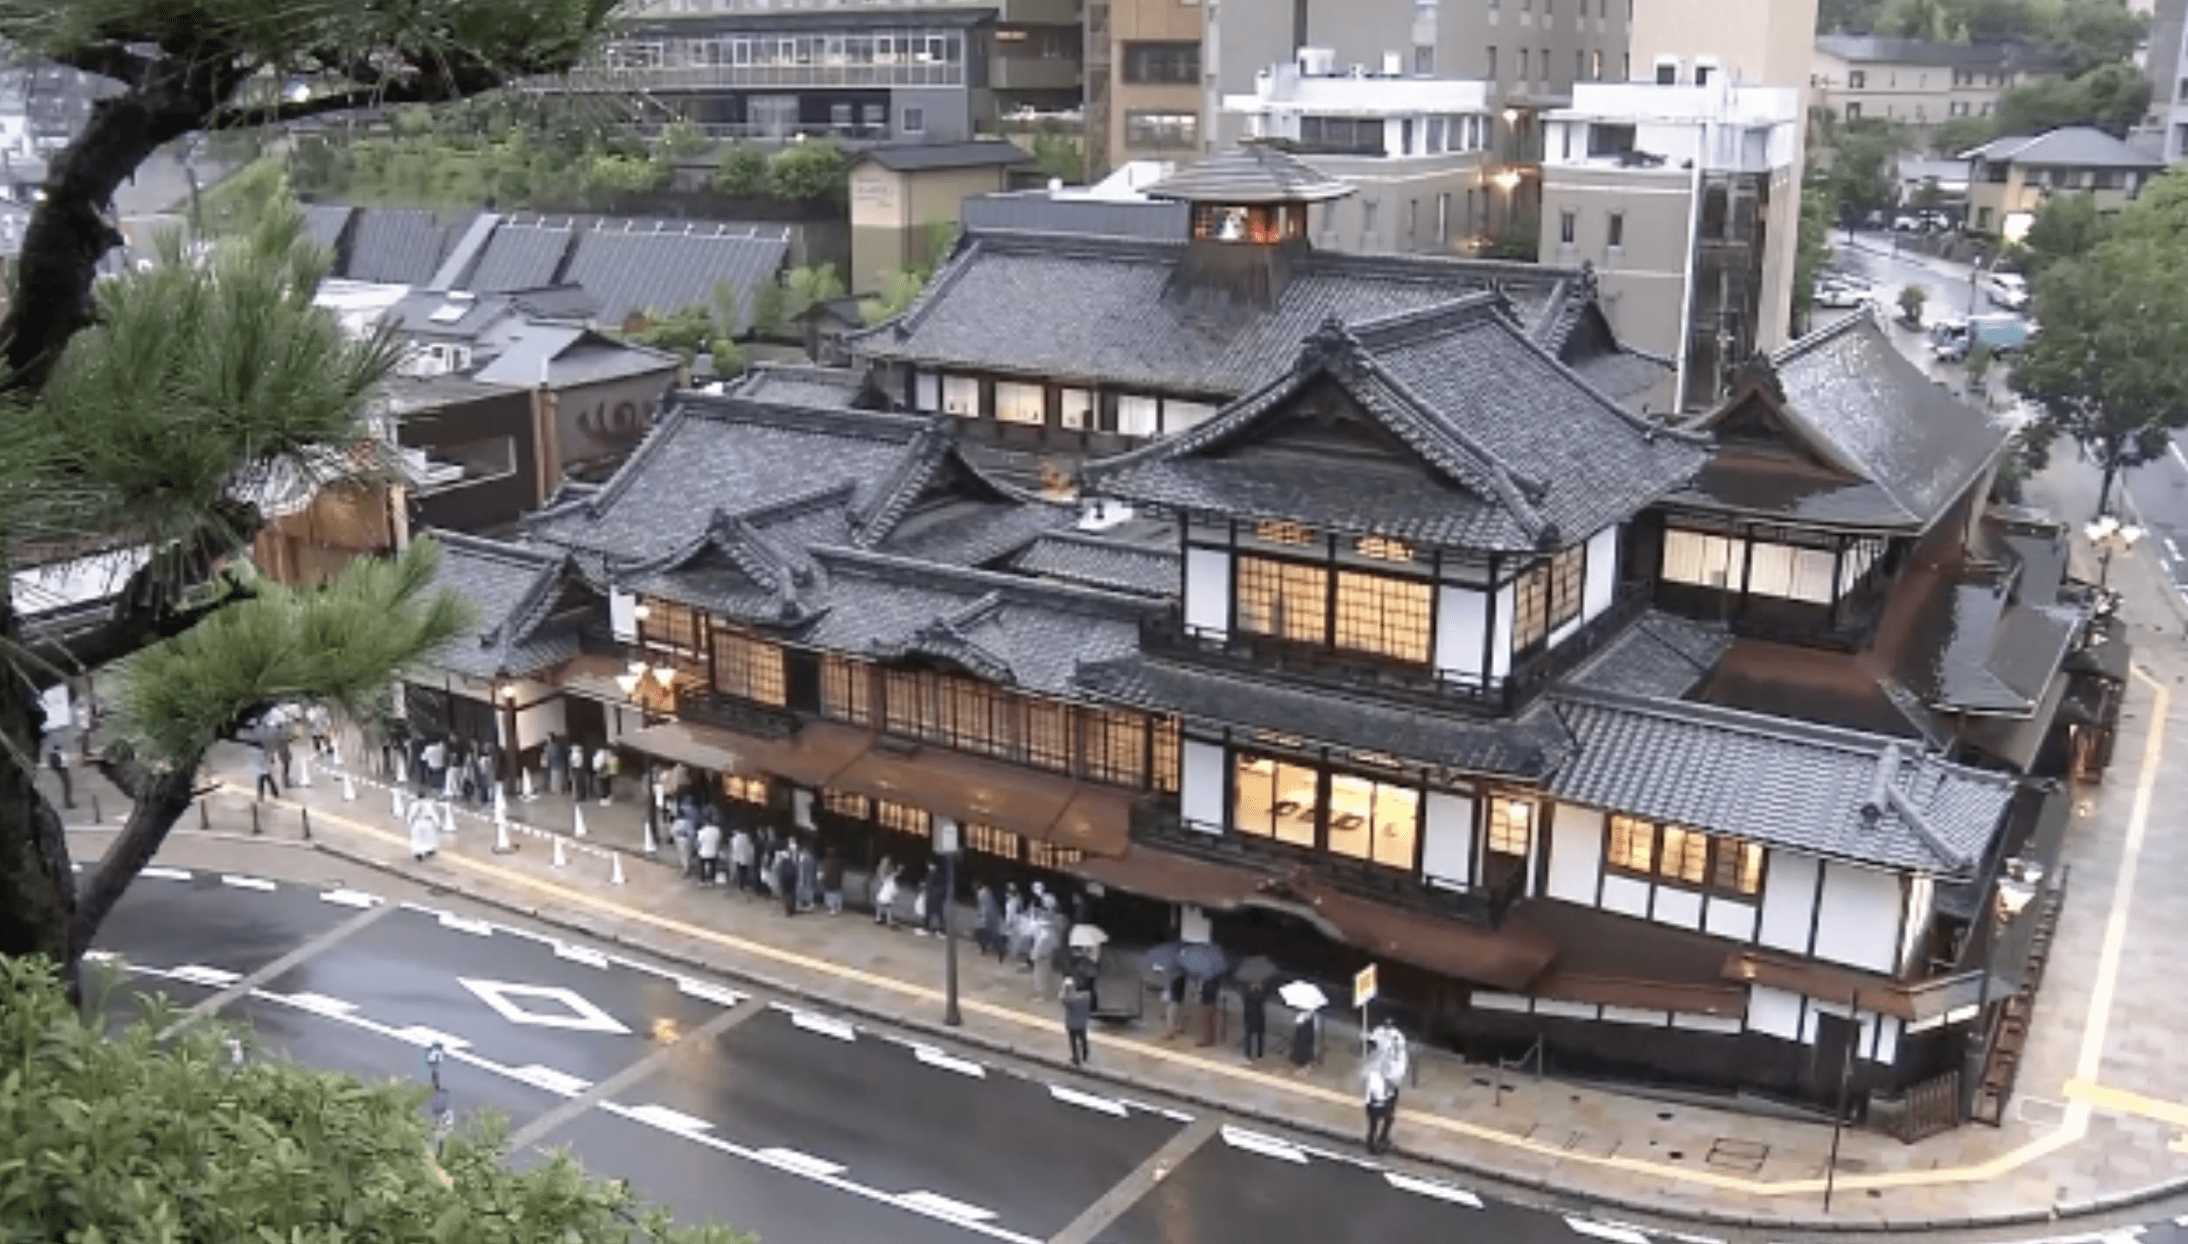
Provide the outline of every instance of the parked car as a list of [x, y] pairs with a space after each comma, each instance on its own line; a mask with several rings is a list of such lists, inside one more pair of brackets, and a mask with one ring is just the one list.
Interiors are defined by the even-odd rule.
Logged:
[[2030, 288], [2025, 277], [2018, 273], [2000, 272], [1991, 274], [1984, 283], [1986, 296], [1991, 305], [2015, 312], [2026, 310], [2030, 300]]
[[1813, 301], [1816, 306], [1829, 309], [1849, 309], [1861, 306], [1870, 300], [1872, 291], [1866, 283], [1846, 280], [1819, 280], [1816, 284]]
[[1975, 340], [1983, 341], [1994, 355], [2009, 355], [2024, 346], [2032, 334], [2032, 326], [2020, 317], [2009, 315], [1989, 315], [1941, 321], [1930, 326], [1929, 341], [1932, 355], [1943, 362], [1964, 362]]

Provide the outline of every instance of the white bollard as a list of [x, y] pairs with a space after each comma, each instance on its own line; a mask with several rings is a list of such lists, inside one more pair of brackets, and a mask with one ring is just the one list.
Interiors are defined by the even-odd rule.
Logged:
[[407, 759], [399, 752], [394, 755], [394, 780], [397, 785], [407, 785], [408, 781], [407, 766]]
[[588, 836], [586, 824], [582, 812], [582, 808], [573, 806], [573, 837], [584, 838]]
[[341, 774], [341, 783], [342, 797], [345, 802], [354, 802], [357, 797], [353, 781], [350, 774], [345, 771]]
[[507, 812], [505, 795], [501, 785], [497, 780], [494, 790], [493, 799], [493, 815], [498, 820], [506, 819]]
[[447, 799], [453, 799], [459, 794], [460, 784], [457, 768], [452, 764], [444, 772], [444, 778], [442, 796]]
[[390, 787], [392, 811], [394, 817], [399, 821], [407, 820], [406, 814], [407, 810], [404, 791], [400, 786]]
[[442, 828], [442, 832], [454, 836], [457, 827], [452, 805], [445, 800], [438, 803], [437, 807]]
[[553, 857], [553, 866], [559, 869], [567, 866], [566, 848], [562, 838], [558, 836], [554, 838]]
[[621, 862], [620, 853], [612, 853], [611, 858], [611, 885], [620, 886], [625, 884], [623, 869]]
[[510, 839], [509, 826], [506, 820], [498, 820], [496, 824], [496, 841], [492, 851], [496, 854], [508, 854], [513, 852], [515, 848]]
[[308, 751], [296, 756], [296, 776], [291, 783], [292, 787], [307, 788], [313, 786], [310, 755]]
[[658, 853], [658, 846], [652, 820], [650, 816], [643, 826], [643, 836], [642, 843], [644, 853], [650, 857]]
[[537, 798], [532, 771], [526, 768], [521, 775], [521, 799], [526, 802], [533, 802]]

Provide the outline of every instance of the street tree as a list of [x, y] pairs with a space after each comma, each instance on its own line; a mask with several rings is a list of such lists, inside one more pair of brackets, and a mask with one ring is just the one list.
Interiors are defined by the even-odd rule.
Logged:
[[[479, 95], [511, 81], [567, 71], [588, 52], [615, 0], [414, 0], [402, 5], [302, 5], [252, 0], [0, 0], [0, 39], [25, 56], [49, 59], [117, 83], [52, 163], [22, 240], [0, 338], [0, 555], [9, 571], [32, 549], [84, 550], [88, 541], [126, 540], [150, 551], [102, 619], [66, 636], [32, 632], [9, 599], [0, 599], [0, 653], [11, 673], [0, 688], [0, 957], [49, 956], [71, 981], [99, 923], [189, 806], [207, 748], [283, 699], [360, 703], [460, 628], [455, 606], [428, 592], [434, 553], [428, 543], [391, 562], [359, 564], [322, 591], [293, 594], [257, 580], [235, 562], [265, 522], [250, 489], [283, 473], [333, 481], [389, 465], [370, 461], [369, 406], [397, 356], [387, 337], [354, 343], [311, 299], [328, 263], [287, 214], [194, 263], [172, 242], [154, 270], [94, 284], [102, 257], [123, 240], [111, 216], [114, 193], [159, 147], [199, 131], [249, 128], [374, 105], [427, 104]], [[120, 737], [96, 761], [134, 802], [118, 836], [78, 890], [60, 817], [35, 786], [44, 690], [64, 676], [109, 667], [123, 673]], [[275, 96], [269, 86], [294, 80], [307, 89]]]
[[2012, 388], [2035, 403], [2040, 413], [2028, 428], [2029, 446], [2038, 459], [2059, 439], [2071, 440], [2102, 472], [2098, 512], [2108, 512], [2113, 485], [2121, 473], [2167, 455], [2173, 431], [2188, 425], [2188, 373], [2177, 362], [2188, 350], [2188, 269], [2179, 250], [2150, 237], [2127, 234], [2108, 237], [2080, 258], [2062, 260], [2043, 273], [2036, 284], [2035, 309], [2041, 328], [2016, 359], [2010, 378]]
[[1930, 147], [1933, 154], [1944, 159], [1956, 159], [1961, 155], [1988, 142], [1998, 134], [1992, 117], [1969, 114], [1940, 121], [1930, 132]]
[[783, 149], [768, 161], [766, 183], [770, 194], [787, 201], [810, 201], [842, 198], [847, 193], [849, 161], [842, 148], [831, 142], [818, 141], [797, 143]]
[[2018, 259], [2032, 280], [2061, 261], [2079, 257], [2089, 252], [2102, 238], [2106, 223], [2091, 192], [2052, 195], [2045, 201], [2028, 231], [2019, 244]]
[[2151, 83], [2129, 63], [2098, 66], [2076, 78], [2044, 77], [2011, 88], [2002, 94], [1991, 120], [1995, 133], [2003, 135], [2035, 135], [2066, 126], [2092, 126], [2123, 138], [2146, 114], [2151, 98]]
[[[524, 1244], [582, 1240], [590, 1244], [750, 1244], [750, 1238], [718, 1226], [677, 1228], [663, 1211], [640, 1204], [626, 1185], [587, 1177], [565, 1153], [524, 1171], [508, 1163], [502, 1121], [488, 1120], [456, 1131], [435, 1155], [424, 1086], [361, 1082], [357, 1077], [249, 1055], [248, 1039], [214, 1025], [202, 1025], [167, 1043], [156, 1034], [174, 1015], [163, 1007], [112, 1038], [72, 1006], [50, 962], [0, 960], [0, 1042], [16, 1059], [0, 1092], [1, 1241], [258, 1240], [287, 1242], [369, 1240], [385, 1244]], [[247, 1055], [239, 1067], [227, 1043], [233, 1039]]]
[[1827, 130], [1830, 176], [1841, 218], [1855, 217], [1894, 206], [1897, 197], [1896, 156], [1911, 145], [1905, 126], [1884, 118], [1862, 117], [1837, 122]]

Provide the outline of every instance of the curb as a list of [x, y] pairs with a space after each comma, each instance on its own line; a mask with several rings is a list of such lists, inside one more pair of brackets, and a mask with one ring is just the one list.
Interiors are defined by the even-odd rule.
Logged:
[[[817, 994], [811, 988], [751, 969], [731, 970], [691, 955], [638, 942], [542, 909], [417, 877], [399, 866], [316, 840], [303, 845], [406, 882], [440, 890], [550, 926], [713, 975], [738, 981], [794, 1000], [1084, 1078], [1156, 1093], [1207, 1110], [1278, 1127], [1350, 1147], [1359, 1137], [1351, 1131], [1300, 1120], [1271, 1110], [1238, 1104], [1201, 1091], [1139, 1082], [1095, 1064], [1075, 1068], [1054, 1053], [950, 1027], [912, 1014]], [[1675, 1208], [1620, 1197], [1581, 1193], [1538, 1175], [1507, 1173], [1489, 1164], [1430, 1154], [1399, 1143], [1389, 1152], [1419, 1165], [1462, 1173], [1558, 1199], [1568, 1209], [1579, 1203], [1669, 1220], [1742, 1228], [1788, 1229], [1835, 1235], [1868, 1235], [2034, 1225], [2126, 1209], [2188, 1193], [2188, 1177], [2077, 1202], [2056, 1204], [2048, 1210], [2020, 1210], [1960, 1217], [1888, 1219], [1855, 1223], [1842, 1218], [1810, 1218], [1731, 1212], [1702, 1206]]]

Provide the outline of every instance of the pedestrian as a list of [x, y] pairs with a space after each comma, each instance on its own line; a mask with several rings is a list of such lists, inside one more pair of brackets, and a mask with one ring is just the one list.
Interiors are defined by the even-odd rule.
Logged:
[[1182, 1011], [1186, 996], [1186, 982], [1181, 970], [1174, 971], [1164, 990], [1164, 1039], [1173, 1040], [1181, 1034], [1183, 1024]]
[[1014, 882], [1006, 884], [1000, 933], [994, 951], [999, 961], [1009, 962], [1023, 924], [1025, 910], [1024, 902]]
[[280, 798], [280, 791], [275, 781], [272, 769], [273, 762], [265, 747], [261, 745], [255, 751], [256, 793], [258, 799], [262, 801], [267, 797]]
[[1267, 1024], [1267, 993], [1264, 986], [1258, 982], [1246, 987], [1242, 995], [1243, 1053], [1248, 1060], [1257, 1061], [1264, 1056]]
[[617, 773], [617, 757], [604, 743], [595, 750], [592, 763], [597, 796], [602, 807], [612, 804], [613, 781]]
[[280, 729], [276, 746], [276, 755], [278, 759], [282, 783], [294, 786], [293, 761], [289, 728], [285, 723]]
[[800, 912], [812, 912], [817, 907], [819, 890], [818, 859], [807, 844], [800, 842], [797, 846], [797, 907]]
[[696, 833], [696, 847], [698, 854], [702, 884], [711, 886], [716, 884], [722, 833], [719, 825], [710, 822], [700, 826]]
[[1378, 1069], [1390, 1084], [1394, 1096], [1401, 1091], [1408, 1075], [1410, 1063], [1409, 1049], [1406, 1038], [1386, 1016], [1371, 1032], [1370, 1040]]
[[1031, 948], [1034, 976], [1034, 991], [1037, 999], [1049, 996], [1060, 939], [1059, 929], [1060, 921], [1053, 909], [1038, 915]]
[[1000, 936], [1001, 908], [992, 887], [984, 882], [978, 885], [975, 898], [976, 914], [976, 925], [974, 936], [977, 949], [984, 956], [995, 951], [995, 944]]
[[841, 914], [843, 909], [844, 863], [836, 849], [832, 847], [826, 851], [819, 868], [819, 882], [827, 912], [832, 916]]
[[[745, 827], [739, 826], [731, 837], [730, 848], [730, 862], [733, 884], [738, 892], [749, 894], [753, 887], [753, 867], [755, 860], [755, 850], [752, 836]], [[707, 819], [711, 823], [714, 819], [710, 814]]]
[[946, 868], [940, 865], [932, 865], [928, 871], [923, 897], [922, 932], [946, 933], [949, 897], [947, 890], [948, 875]]
[[1203, 1048], [1214, 1045], [1217, 1038], [1218, 1021], [1220, 1013], [1220, 995], [1218, 982], [1211, 978], [1201, 982], [1198, 1001], [1200, 1036], [1196, 1044]]
[[574, 802], [581, 802], [591, 797], [591, 769], [588, 751], [583, 744], [571, 739], [567, 751], [567, 761], [569, 773], [569, 792]]
[[774, 868], [774, 876], [777, 894], [781, 899], [785, 916], [794, 916], [799, 909], [796, 899], [799, 874], [798, 862], [793, 848], [786, 848], [777, 852]]
[[1318, 1032], [1318, 1013], [1313, 1011], [1302, 1011], [1298, 1015], [1290, 1046], [1290, 1059], [1297, 1073], [1302, 1073], [1316, 1060]]
[[49, 744], [47, 756], [47, 765], [56, 775], [62, 793], [65, 809], [72, 811], [75, 807], [73, 797], [72, 778], [64, 751], [58, 743]]
[[878, 866], [874, 878], [874, 922], [885, 927], [893, 927], [893, 907], [897, 897], [899, 867], [889, 857], [884, 857]]
[[678, 857], [680, 875], [689, 877], [693, 871], [696, 857], [696, 828], [691, 818], [680, 809], [670, 823], [670, 835]]
[[323, 757], [331, 756], [333, 750], [331, 739], [331, 718], [323, 705], [314, 705], [307, 709], [306, 718], [311, 745], [315, 755]]
[[420, 862], [436, 854], [441, 821], [440, 808], [430, 800], [419, 799], [412, 802], [406, 815], [411, 848], [415, 860]]
[[421, 777], [423, 781], [423, 792], [429, 795], [442, 792], [448, 760], [448, 747], [440, 738], [436, 737], [427, 741], [421, 752], [420, 761]]
[[1066, 977], [1062, 988], [1061, 999], [1071, 1062], [1074, 1067], [1083, 1066], [1090, 1056], [1088, 1029], [1091, 1017], [1091, 994], [1076, 975]]
[[1387, 1151], [1390, 1143], [1390, 1134], [1396, 1111], [1396, 1089], [1379, 1070], [1371, 1070], [1366, 1078], [1365, 1105], [1367, 1123], [1365, 1147], [1369, 1154], [1379, 1154]]

